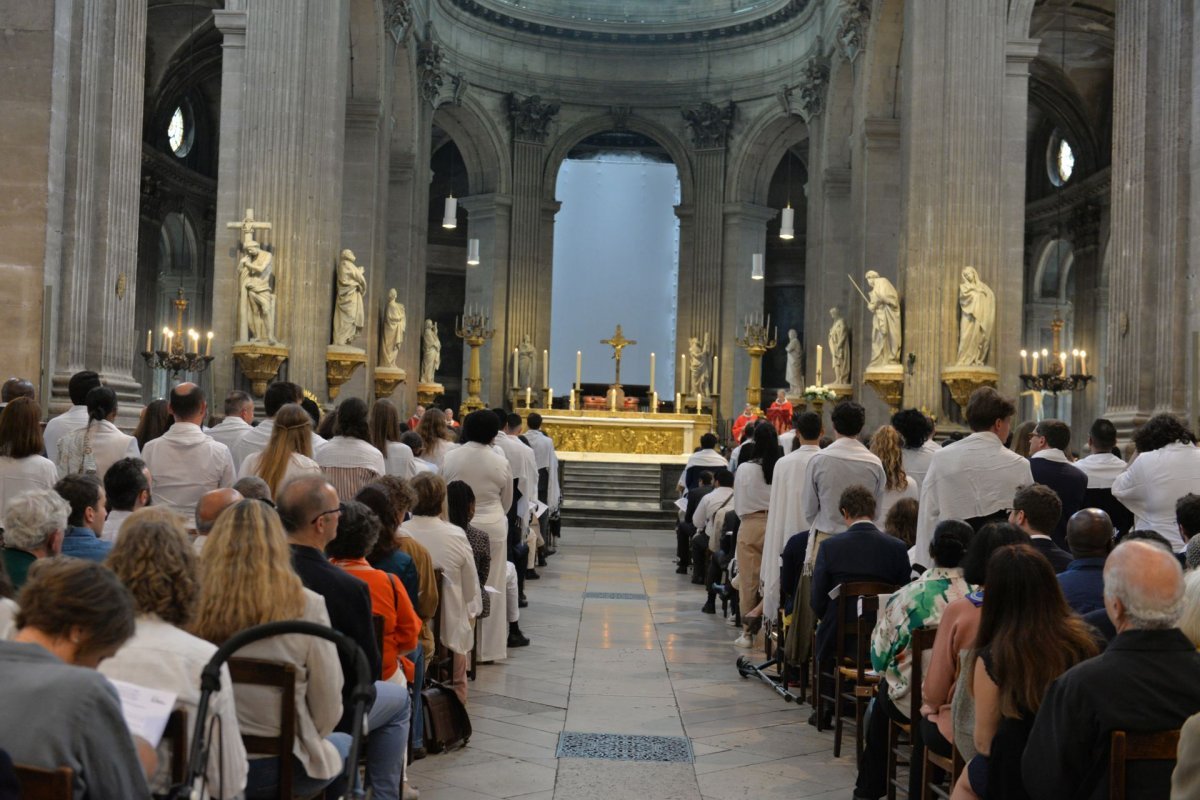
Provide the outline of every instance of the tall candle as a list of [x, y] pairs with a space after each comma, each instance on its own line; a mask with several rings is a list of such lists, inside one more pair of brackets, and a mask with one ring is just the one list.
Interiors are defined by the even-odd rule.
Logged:
[[548, 365], [548, 349], [543, 349], [543, 384], [541, 385], [548, 387], [548, 380], [549, 376]]
[[1028, 364], [1027, 351], [1023, 349], [1019, 352], [1022, 360], [1022, 374], [1029, 374]]
[[531, 407], [531, 388], [526, 386], [525, 393], [525, 400], [526, 408]]
[[650, 355], [650, 369], [649, 388], [652, 395], [654, 393], [655, 383], [655, 361], [656, 357], [653, 351]]
[[617, 393], [616, 389], [609, 389], [610, 405], [611, 411], [616, 412], [617, 408]]
[[162, 330], [161, 349], [166, 350], [168, 345], [169, 337], [169, 329], [165, 327]]
[[517, 348], [513, 348], [512, 373], [512, 384], [514, 388], [519, 388], [518, 362], [519, 358], [519, 352]]
[[712, 384], [711, 392], [715, 397], [718, 393], [719, 369], [719, 356], [714, 355], [713, 360], [711, 385]]
[[696, 404], [697, 414], [701, 413], [702, 409], [702, 399], [701, 394], [697, 393], [696, 396]]
[[205, 357], [211, 356], [211, 351], [214, 334], [212, 331], [207, 332], [207, 337], [205, 353]]
[[657, 413], [658, 400], [658, 396], [657, 392], [651, 392], [651, 413]]
[[576, 374], [575, 389], [581, 389], [581, 351], [577, 351], [576, 358]]
[[816, 357], [815, 380], [817, 386], [823, 386], [822, 375], [822, 358], [823, 350], [822, 346], [818, 344], [816, 347]]
[[681, 399], [681, 395], [678, 391], [675, 395], [675, 400], [674, 407], [675, 413], [682, 413]]
[[1087, 375], [1086, 360], [1086, 351], [1082, 350], [1080, 351], [1081, 367], [1081, 374]]
[[686, 354], [681, 354], [680, 361], [680, 370], [679, 377], [677, 382], [680, 388], [681, 392], [685, 392], [688, 388], [688, 381], [687, 358]]
[[549, 409], [553, 407], [553, 391], [552, 387], [547, 387], [547, 397], [545, 407]]
[[198, 344], [199, 340], [199, 336], [198, 332], [194, 331], [189, 331], [192, 342], [192, 348], [191, 352], [195, 353], [199, 353], [199, 348]]
[[1030, 374], [1037, 375], [1038, 373], [1038, 363], [1039, 353], [1035, 350], [1032, 354], [1032, 373]]
[[152, 349], [152, 330], [147, 330], [147, 336], [145, 350], [146, 352], [150, 352]]

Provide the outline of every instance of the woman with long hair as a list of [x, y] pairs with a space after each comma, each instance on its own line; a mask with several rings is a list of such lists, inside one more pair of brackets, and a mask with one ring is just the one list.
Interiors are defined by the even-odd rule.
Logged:
[[421, 458], [439, 469], [442, 468], [446, 454], [459, 446], [453, 442], [454, 435], [446, 421], [445, 413], [440, 409], [429, 407], [421, 417], [416, 430], [422, 441], [422, 449]]
[[[127, 518], [106, 564], [131, 593], [137, 617], [134, 636], [112, 657], [101, 663], [100, 671], [110, 678], [175, 694], [175, 708], [186, 710], [189, 720], [195, 720], [200, 692], [201, 672], [216, 651], [216, 646], [185, 631], [193, 616], [199, 592], [199, 559], [177, 515], [163, 508], [143, 508]], [[239, 797], [245, 786], [248, 766], [231, 691], [232, 683], [227, 666], [222, 666], [220, 690], [212, 696], [209, 714], [220, 733], [212, 742], [214, 746], [207, 766], [208, 792], [213, 798]], [[159, 745], [159, 769], [151, 782], [152, 791], [163, 793], [169, 786], [170, 750], [165, 740]], [[190, 737], [192, 725], [184, 732]]]
[[733, 500], [734, 510], [740, 521], [737, 538], [736, 555], [739, 569], [738, 574], [739, 606], [752, 612], [743, 615], [743, 632], [734, 643], [737, 647], [752, 648], [756, 627], [761, 621], [761, 611], [757, 606], [760, 600], [760, 572], [770, 500], [771, 487], [776, 463], [783, 456], [774, 425], [760, 423], [754, 427], [753, 458], [744, 460], [745, 450], [734, 475]]
[[28, 397], [19, 397], [7, 404], [0, 416], [0, 514], [10, 499], [23, 492], [38, 489], [53, 489], [58, 479], [58, 472], [54, 463], [42, 455], [45, 449], [40, 421], [41, 410], [36, 401]]
[[335, 488], [341, 498], [353, 497], [362, 487], [384, 474], [386, 470], [384, 457], [372, 444], [367, 405], [361, 398], [347, 398], [336, 409], [337, 434], [322, 446], [315, 457], [327, 479]]
[[1031, 444], [1030, 439], [1037, 425], [1036, 421], [1028, 420], [1021, 423], [1013, 429], [1009, 445], [1009, 449], [1027, 459], [1031, 456], [1030, 449]]
[[270, 438], [264, 450], [247, 456], [238, 472], [238, 477], [256, 476], [262, 478], [267, 484], [273, 497], [277, 496], [283, 485], [302, 475], [321, 475], [321, 468], [312, 457], [312, 418], [299, 404], [289, 403], [281, 407], [275, 416]]
[[879, 458], [882, 463], [885, 475], [885, 485], [882, 501], [877, 511], [877, 521], [883, 522], [894, 505], [901, 499], [919, 500], [919, 488], [917, 483], [911, 476], [907, 475], [903, 465], [903, 442], [898, 431], [890, 425], [884, 425], [877, 429], [871, 438], [869, 450]]
[[[291, 565], [291, 553], [279, 516], [270, 506], [258, 500], [244, 500], [221, 512], [202, 549], [200, 589], [192, 632], [216, 645], [245, 629], [270, 622], [300, 620], [331, 626], [323, 597], [305, 588]], [[342, 670], [332, 641], [296, 634], [260, 640], [238, 651], [239, 657], [293, 664], [297, 669], [296, 698], [297, 734], [292, 753], [296, 772], [295, 794], [307, 796], [321, 791], [342, 773], [350, 742], [348, 734], [333, 732], [342, 715]], [[268, 687], [236, 686], [234, 692], [240, 730], [243, 735], [279, 736], [279, 695]], [[278, 757], [250, 757], [247, 797], [276, 795], [279, 770]]]
[[172, 425], [174, 421], [168, 410], [168, 401], [160, 398], [150, 402], [143, 410], [133, 434], [139, 449], [144, 449], [147, 443], [162, 436]]
[[1028, 544], [1004, 546], [993, 553], [987, 564], [987, 588], [973, 654], [964, 665], [965, 673], [971, 676], [975, 710], [974, 736], [977, 755], [969, 762], [955, 788], [953, 799], [1029, 797], [1022, 780], [1021, 759], [1035, 716], [1050, 684], [1071, 667], [1097, 653], [1097, 646], [1088, 626], [1067, 606], [1054, 572], [1046, 558]]
[[376, 401], [371, 411], [370, 429], [372, 444], [381, 452], [385, 460], [386, 474], [406, 479], [414, 476], [417, 471], [414, 462], [414, 455], [412, 449], [400, 440], [403, 433], [399, 411], [391, 401], [385, 398]]
[[88, 418], [86, 426], [65, 435], [59, 440], [57, 465], [60, 478], [69, 474], [92, 473], [102, 478], [111, 466], [122, 458], [140, 458], [140, 449], [135, 438], [121, 432], [114, 423], [118, 409], [116, 393], [110, 387], [100, 386], [90, 390], [86, 398]]

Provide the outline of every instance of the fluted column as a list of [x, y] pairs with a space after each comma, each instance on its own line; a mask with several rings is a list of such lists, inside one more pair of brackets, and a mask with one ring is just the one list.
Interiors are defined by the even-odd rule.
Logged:
[[[752, 256], [756, 253], [765, 254], [767, 222], [779, 214], [777, 209], [749, 203], [730, 203], [724, 205], [724, 261], [722, 281], [725, 291], [720, 309], [721, 324], [713, 345], [713, 352], [721, 355], [718, 389], [721, 396], [721, 416], [730, 419], [740, 413], [745, 402], [750, 368], [750, 357], [745, 350], [736, 346], [735, 339], [743, 333], [741, 324], [749, 314], [763, 313], [765, 280], [752, 280]], [[786, 332], [779, 347], [786, 346]]]
[[[482, 384], [480, 396], [492, 407], [503, 404], [505, 376], [511, 368], [506, 368], [506, 350], [501, 347], [507, 339], [505, 307], [508, 295], [509, 238], [511, 223], [512, 196], [497, 194], [486, 194], [460, 198], [460, 204], [468, 214], [468, 237], [480, 241], [480, 264], [466, 268], [465, 303], [469, 306], [481, 307], [491, 319], [496, 331], [493, 339], [486, 341], [480, 350]], [[469, 374], [469, 348], [464, 354], [464, 375]]]

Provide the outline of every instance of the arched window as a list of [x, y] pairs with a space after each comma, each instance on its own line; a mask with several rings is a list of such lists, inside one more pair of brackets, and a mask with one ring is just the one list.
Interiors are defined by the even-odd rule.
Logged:
[[1065, 298], [1070, 269], [1073, 262], [1073, 249], [1070, 242], [1057, 238], [1046, 245], [1038, 270], [1035, 283], [1037, 299], [1055, 301]]
[[195, 133], [195, 125], [189, 102], [185, 99], [177, 106], [169, 119], [167, 126], [167, 140], [172, 153], [177, 157], [182, 159], [187, 156], [193, 146]]
[[1061, 187], [1067, 184], [1071, 178], [1075, 167], [1075, 155], [1074, 150], [1068, 139], [1057, 129], [1050, 138], [1047, 154], [1047, 169], [1051, 182], [1057, 187]]

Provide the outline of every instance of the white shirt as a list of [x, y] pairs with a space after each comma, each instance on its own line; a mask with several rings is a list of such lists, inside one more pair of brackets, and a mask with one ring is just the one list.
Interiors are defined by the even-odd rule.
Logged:
[[552, 439], [538, 429], [529, 429], [525, 435], [527, 440], [534, 451], [537, 470], [547, 469], [548, 473], [547, 505], [551, 508], [555, 508], [560, 502], [560, 488], [558, 478], [558, 460]]
[[196, 504], [202, 495], [214, 489], [230, 487], [237, 481], [232, 455], [226, 446], [209, 438], [195, 423], [177, 422], [160, 437], [147, 443], [143, 456], [152, 477], [153, 504], [164, 506], [183, 517], [188, 527], [195, 528], [194, 513]]
[[902, 452], [902, 465], [905, 472], [915, 480], [919, 491], [923, 480], [928, 471], [932, 459], [942, 448], [929, 438], [920, 448], [913, 448], [903, 447]]
[[[279, 490], [294, 479], [308, 475], [322, 475], [320, 465], [314, 460], [302, 454], [293, 452], [289, 458], [289, 462], [282, 479], [278, 485]], [[238, 471], [238, 479], [258, 475], [258, 469], [262, 456], [262, 452], [249, 455]]]
[[136, 438], [123, 433], [109, 420], [99, 420], [66, 434], [59, 440], [57, 464], [59, 477], [84, 472], [85, 448], [90, 446], [97, 476], [102, 479], [112, 465], [123, 458], [137, 458], [141, 455]]
[[58, 442], [65, 435], [87, 424], [88, 418], [88, 413], [86, 405], [74, 405], [67, 411], [53, 418], [47, 422], [43, 435], [47, 458], [53, 462], [57, 462], [58, 454]]
[[470, 485], [476, 497], [476, 512], [473, 522], [478, 528], [505, 519], [513, 498], [513, 474], [508, 460], [490, 447], [474, 442], [469, 442], [445, 454], [442, 475], [447, 483], [459, 479]]
[[442, 590], [440, 595], [441, 621], [441, 639], [443, 644], [455, 653], [468, 654], [474, 646], [474, 636], [472, 620], [482, 612], [482, 602], [480, 582], [470, 544], [461, 528], [435, 517], [415, 516], [401, 525], [401, 531], [410, 536], [428, 550], [435, 569], [443, 570]]
[[517, 487], [521, 494], [521, 498], [518, 502], [517, 513], [523, 527], [527, 521], [531, 501], [537, 498], [538, 475], [535, 453], [531, 447], [524, 444], [519, 438], [502, 432], [497, 435], [494, 443], [508, 461], [511, 473], [517, 480]]
[[804, 514], [813, 529], [830, 534], [843, 532], [847, 527], [839, 509], [841, 495], [845, 489], [857, 485], [865, 486], [874, 495], [877, 507], [882, 503], [885, 480], [882, 462], [856, 438], [842, 437], [811, 457], [807, 467], [802, 501]]
[[808, 463], [820, 449], [818, 445], [802, 445], [797, 449], [787, 454], [776, 463], [770, 494], [770, 512], [767, 519], [760, 573], [764, 607], [764, 618], [773, 620], [778, 607], [780, 592], [781, 555], [789, 536], [809, 529], [809, 520], [803, 515], [802, 496]]
[[225, 417], [218, 425], [206, 431], [209, 436], [233, 450], [238, 441], [244, 436], [254, 429], [253, 427], [240, 417], [235, 415]]
[[461, 445], [445, 440], [436, 440], [430, 445], [425, 447], [422, 452], [422, 458], [436, 467], [440, 470], [447, 454], [457, 449]]
[[395, 441], [389, 441], [386, 445], [387, 453], [385, 460], [385, 474], [407, 479], [414, 477], [420, 471], [415, 463], [415, 458], [411, 448], [406, 444]]
[[715, 474], [716, 470], [728, 468], [728, 464], [723, 456], [713, 449], [702, 449], [691, 453], [677, 482], [677, 488], [684, 488], [688, 470], [694, 467], [707, 467]]
[[[102, 662], [98, 670], [108, 678], [176, 694], [175, 709], [185, 709], [188, 715], [186, 734], [189, 745], [194, 728], [200, 691], [200, 673], [216, 651], [216, 646], [163, 621], [155, 615], [138, 615], [135, 633], [115, 655]], [[222, 665], [220, 677], [220, 690], [210, 696], [209, 719], [219, 718], [220, 733], [209, 741], [212, 748], [207, 769], [209, 791], [215, 794], [222, 783], [225, 789], [222, 798], [234, 798], [244, 789], [248, 770], [247, 755], [241, 740], [228, 666]], [[164, 745], [159, 746], [159, 770], [151, 781], [152, 791], [165, 791], [169, 783], [169, 761]]]
[[876, 518], [876, 526], [883, 531], [883, 525], [889, 511], [899, 500], [907, 498], [919, 501], [919, 487], [912, 475], [906, 475], [906, 486], [902, 489], [884, 490], [883, 498], [878, 510]]
[[15, 601], [9, 598], [0, 598], [0, 640], [10, 640], [17, 632], [15, 621], [15, 617], [20, 608]]
[[386, 475], [386, 465], [382, 453], [370, 443], [354, 437], [336, 436], [324, 443], [320, 451], [314, 454], [315, 461], [320, 467], [361, 468], [373, 470], [379, 475]]
[[793, 428], [780, 435], [778, 441], [780, 446], [785, 454], [789, 454], [794, 452], [793, 448], [797, 435], [797, 431]]
[[108, 512], [104, 526], [100, 535], [100, 540], [115, 543], [118, 537], [120, 528], [123, 523], [133, 512], [122, 510], [113, 510]]
[[693, 515], [692, 521], [697, 531], [703, 530], [707, 532], [709, 539], [709, 549], [715, 553], [720, 537], [719, 524], [717, 519], [719, 510], [733, 511], [733, 487], [716, 486], [713, 491], [705, 495], [700, 501]]
[[53, 462], [41, 455], [31, 455], [21, 459], [0, 456], [0, 515], [12, 498], [24, 492], [37, 489], [53, 489], [58, 479], [58, 472]]
[[1187, 544], [1181, 537], [1175, 515], [1175, 506], [1178, 499], [1189, 493], [1200, 493], [1200, 449], [1192, 445], [1175, 442], [1153, 451], [1141, 453], [1112, 484], [1112, 494], [1135, 516], [1133, 529], [1152, 529], [1166, 537], [1176, 552], [1182, 552]]
[[734, 509], [740, 518], [752, 513], [767, 511], [770, 507], [771, 485], [766, 483], [761, 463], [751, 461], [741, 465], [735, 474], [734, 485]]
[[980, 431], [935, 454], [921, 487], [916, 542], [909, 552], [911, 563], [924, 563], [929, 560], [929, 548], [937, 523], [946, 519], [964, 520], [989, 515], [1011, 506], [1017, 488], [1034, 483], [1028, 460], [1007, 449], [995, 434], [989, 431]]
[[1077, 461], [1074, 465], [1088, 475], [1087, 489], [1111, 489], [1116, 479], [1127, 470], [1129, 466], [1125, 460], [1110, 453], [1095, 453]]
[[[230, 449], [233, 457], [235, 468], [239, 466], [249, 455], [264, 450], [269, 441], [274, 425], [274, 417], [265, 419], [257, 426], [245, 432]], [[313, 433], [312, 438], [312, 445], [314, 456], [327, 444], [325, 440]]]

